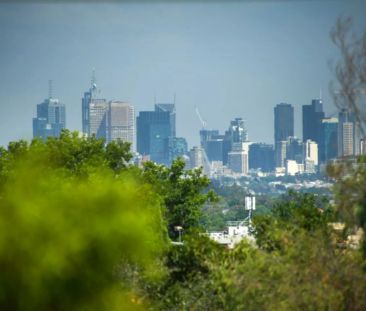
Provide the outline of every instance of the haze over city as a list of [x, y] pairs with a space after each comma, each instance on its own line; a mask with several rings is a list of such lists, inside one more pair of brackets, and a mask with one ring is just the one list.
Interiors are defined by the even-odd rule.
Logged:
[[104, 98], [128, 101], [135, 106], [136, 111], [152, 109], [155, 96], [158, 102], [172, 102], [176, 93], [177, 125], [177, 135], [187, 138], [189, 145], [198, 144], [201, 125], [195, 113], [195, 106], [198, 106], [209, 127], [224, 131], [232, 118], [241, 117], [246, 120], [249, 140], [273, 143], [273, 107], [281, 102], [287, 102], [295, 106], [295, 135], [301, 137], [301, 106], [318, 97], [321, 89], [326, 115], [336, 112], [327, 88], [333, 77], [328, 64], [330, 60], [337, 61], [338, 54], [329, 37], [329, 33], [338, 16], [353, 15], [356, 31], [366, 28], [364, 16], [366, 5], [365, 1], [264, 1], [257, 3], [248, 1], [218, 2], [178, 2], [170, 3], [157, 1], [152, 3], [142, 2], [135, 4], [131, 2], [100, 4], [89, 4], [85, 2], [49, 4], [43, 3], [0, 3], [0, 38], [1, 42], [0, 59], [0, 146], [21, 138], [32, 139], [32, 119], [35, 115], [36, 106], [48, 96], [48, 80], [52, 78], [54, 86], [53, 95], [67, 106], [67, 128], [81, 131], [81, 98], [90, 85], [92, 68], [95, 68], [97, 84]]

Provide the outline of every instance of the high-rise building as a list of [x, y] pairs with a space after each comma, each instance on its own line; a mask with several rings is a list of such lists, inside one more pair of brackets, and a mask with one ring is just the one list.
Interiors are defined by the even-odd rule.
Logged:
[[323, 105], [321, 99], [313, 99], [311, 105], [304, 105], [302, 106], [303, 138], [304, 142], [310, 139], [310, 140], [314, 141], [319, 144], [321, 139], [321, 135], [322, 119], [324, 119], [325, 115], [323, 111]]
[[300, 139], [296, 137], [288, 137], [287, 140], [286, 155], [286, 159], [289, 160], [295, 160], [296, 162], [300, 164], [304, 162], [304, 145], [301, 139]]
[[119, 101], [110, 101], [108, 105], [107, 120], [107, 126], [108, 142], [115, 140], [120, 139], [131, 144], [131, 150], [134, 150], [135, 132], [135, 122], [134, 107], [127, 102]]
[[84, 93], [82, 100], [82, 130], [85, 135], [90, 136], [94, 135], [98, 138], [102, 138], [107, 140], [107, 118], [108, 104], [106, 99], [98, 98], [99, 91], [97, 87], [96, 82], [94, 71], [92, 76], [91, 85], [88, 91]]
[[233, 143], [232, 148], [232, 152], [231, 150], [228, 154], [228, 167], [234, 172], [240, 174], [246, 175], [248, 174], [249, 166], [249, 158], [248, 160], [249, 147], [250, 143], [246, 142], [236, 142], [238, 143]]
[[201, 147], [195, 146], [189, 151], [190, 167], [192, 169], [202, 167], [205, 174], [208, 175], [210, 174], [210, 168], [207, 157], [203, 148]]
[[248, 153], [249, 161], [249, 169], [260, 169], [264, 172], [269, 172], [273, 171], [275, 167], [274, 156], [274, 149], [273, 145], [261, 143], [254, 143], [249, 146], [249, 155]]
[[99, 139], [107, 139], [107, 120], [108, 104], [105, 99], [91, 99], [88, 109], [89, 115], [88, 133], [86, 134], [89, 136], [95, 135]]
[[305, 172], [310, 173], [316, 173], [318, 164], [318, 145], [316, 142], [309, 140], [308, 139], [305, 143], [304, 156]]
[[202, 147], [194, 146], [189, 152], [190, 163], [190, 167], [193, 168], [204, 167], [204, 151]]
[[274, 109], [274, 127], [275, 149], [275, 159], [276, 167], [285, 167], [286, 151], [286, 142], [289, 137], [294, 137], [294, 109], [291, 104], [283, 103], [279, 103]]
[[248, 133], [245, 125], [245, 121], [241, 118], [238, 117], [233, 120], [230, 121], [230, 125], [224, 136], [222, 138], [222, 144], [223, 156], [222, 160], [223, 164], [228, 165], [229, 163], [229, 151], [233, 151], [233, 147], [235, 143], [239, 143], [248, 142]]
[[290, 136], [294, 136], [294, 109], [292, 105], [291, 104], [283, 103], [279, 103], [274, 109], [274, 126], [275, 142], [280, 141], [285, 141]]
[[[143, 155], [150, 155], [150, 159], [155, 162], [163, 164], [169, 164], [169, 153], [167, 139], [170, 137], [175, 137], [175, 113], [175, 108], [170, 110], [166, 109], [161, 109], [155, 105], [155, 111], [141, 111], [137, 119], [137, 152]], [[172, 117], [171, 113], [174, 113], [174, 117]]]
[[248, 140], [248, 135], [247, 130], [245, 125], [245, 121], [241, 118], [236, 118], [230, 122], [230, 124], [229, 128], [226, 132], [226, 135], [233, 145], [233, 143], [247, 142]]
[[156, 103], [155, 106], [155, 111], [158, 112], [169, 112], [170, 116], [171, 134], [172, 137], [176, 137], [176, 113], [175, 102], [173, 103]]
[[168, 150], [169, 164], [171, 164], [173, 160], [174, 160], [179, 157], [182, 157], [188, 153], [188, 145], [186, 139], [182, 137], [168, 137], [166, 141], [168, 145], [167, 148]]
[[277, 141], [275, 144], [275, 165], [277, 168], [281, 167], [285, 167], [286, 162], [287, 148], [287, 141], [285, 140], [283, 141]]
[[332, 159], [334, 159], [337, 157], [338, 149], [338, 118], [323, 118], [321, 126], [321, 138], [318, 146], [319, 148], [319, 160], [321, 163], [325, 163]]
[[223, 162], [224, 158], [224, 137], [223, 135], [219, 135], [206, 142], [206, 147], [204, 148], [206, 152], [208, 158], [210, 162], [215, 161], [219, 161]]
[[57, 137], [60, 135], [62, 129], [66, 127], [66, 110], [64, 104], [60, 103], [58, 99], [52, 97], [52, 91], [50, 90], [49, 98], [45, 99], [42, 103], [37, 105], [37, 116], [33, 120], [33, 137], [38, 137], [44, 139], [50, 136]]
[[342, 109], [339, 113], [338, 122], [338, 156], [340, 157], [353, 156], [361, 154], [360, 153], [361, 139], [360, 130], [358, 125], [354, 114], [346, 109]]
[[219, 131], [217, 130], [201, 129], [199, 133], [200, 133], [200, 143], [202, 148], [206, 149], [206, 145], [208, 141], [212, 140], [215, 137], [219, 136]]
[[213, 130], [203, 129], [201, 130], [200, 131], [200, 142], [201, 146], [205, 151], [210, 162], [215, 161], [219, 161], [223, 162], [225, 149], [224, 148], [225, 135], [220, 135], [218, 130]]

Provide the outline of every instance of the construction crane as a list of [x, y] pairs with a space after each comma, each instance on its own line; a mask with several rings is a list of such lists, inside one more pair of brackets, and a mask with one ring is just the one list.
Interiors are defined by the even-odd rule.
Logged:
[[205, 129], [206, 129], [207, 123], [202, 117], [197, 106], [195, 106], [195, 110], [198, 117], [202, 125], [202, 128]]

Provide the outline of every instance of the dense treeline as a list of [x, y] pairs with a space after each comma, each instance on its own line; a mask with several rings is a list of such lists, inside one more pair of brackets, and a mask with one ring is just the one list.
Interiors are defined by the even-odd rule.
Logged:
[[[288, 310], [366, 310], [366, 275], [362, 250], [348, 248], [346, 236], [365, 226], [366, 203], [365, 199], [366, 173], [363, 165], [331, 168], [329, 173], [339, 180], [335, 190], [336, 204], [331, 205], [313, 195], [291, 192], [283, 200], [276, 202], [269, 212], [257, 215], [253, 222], [256, 245], [244, 241], [230, 251], [211, 241], [204, 235], [206, 218], [203, 207], [217, 202], [218, 196], [208, 189], [209, 181], [200, 170], [185, 170], [183, 161], [177, 160], [169, 168], [148, 162], [141, 168], [128, 164], [131, 158], [128, 144], [118, 141], [105, 145], [101, 139], [80, 137], [77, 133], [64, 131], [60, 138], [50, 138], [45, 142], [38, 140], [13, 142], [6, 148], [0, 148], [0, 310], [7, 310]], [[330, 223], [341, 221], [347, 224], [342, 232], [335, 231]], [[172, 244], [178, 237], [178, 227], [183, 233], [183, 245]]]

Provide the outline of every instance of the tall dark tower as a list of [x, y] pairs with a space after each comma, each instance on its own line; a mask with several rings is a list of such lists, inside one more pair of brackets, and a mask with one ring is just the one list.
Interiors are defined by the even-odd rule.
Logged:
[[317, 142], [315, 143], [319, 144], [321, 140], [322, 120], [325, 116], [323, 109], [322, 99], [313, 99], [311, 105], [303, 105], [302, 107], [303, 137], [303, 141], [311, 140]]
[[286, 142], [288, 137], [294, 137], [294, 109], [291, 104], [283, 103], [279, 103], [274, 109], [274, 127], [275, 149], [275, 159], [276, 167], [282, 167], [285, 165], [287, 142]]
[[287, 140], [288, 137], [293, 136], [294, 136], [294, 109], [292, 105], [291, 104], [283, 103], [279, 103], [274, 109], [274, 123], [275, 139], [275, 143], [279, 141], [283, 141]]

